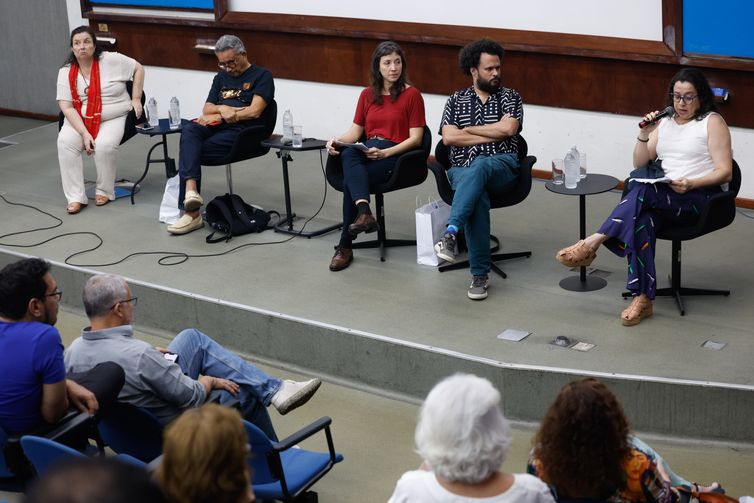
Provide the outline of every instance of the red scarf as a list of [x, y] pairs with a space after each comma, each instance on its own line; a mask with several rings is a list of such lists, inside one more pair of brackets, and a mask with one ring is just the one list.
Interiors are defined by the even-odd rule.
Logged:
[[89, 86], [85, 91], [87, 95], [87, 100], [86, 115], [82, 114], [82, 102], [77, 91], [77, 79], [79, 68], [77, 62], [71, 63], [68, 77], [74, 108], [82, 117], [86, 128], [95, 140], [99, 130], [101, 119], [102, 105], [100, 84], [99, 63], [98, 59], [94, 59], [90, 74]]

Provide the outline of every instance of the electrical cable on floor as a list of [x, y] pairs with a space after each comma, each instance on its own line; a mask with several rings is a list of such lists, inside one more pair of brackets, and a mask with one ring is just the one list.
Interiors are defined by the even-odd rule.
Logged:
[[167, 251], [140, 251], [129, 254], [119, 260], [107, 263], [89, 264], [72, 262], [73, 258], [99, 249], [104, 243], [104, 239], [96, 233], [91, 231], [78, 231], [60, 234], [38, 242], [26, 245], [6, 243], [1, 240], [8, 237], [57, 228], [64, 224], [61, 219], [50, 213], [28, 204], [9, 201], [4, 195], [0, 194], [0, 198], [7, 204], [29, 208], [50, 217], [57, 222], [53, 225], [24, 230], [0, 235], [0, 246], [20, 248], [31, 248], [42, 245], [57, 239], [70, 236], [92, 236], [99, 241], [98, 245], [71, 254], [64, 259], [65, 264], [78, 267], [105, 267], [120, 264], [132, 257], [144, 255], [164, 255], [156, 261], [158, 265], [169, 266], [182, 264], [192, 258], [207, 258], [224, 256], [244, 248], [267, 245], [282, 244], [300, 236], [308, 223], [319, 215], [325, 205], [327, 194], [327, 183], [322, 155], [320, 150], [320, 164], [324, 185], [323, 196], [320, 206], [314, 214], [306, 220], [296, 234], [282, 240], [241, 244], [223, 252], [200, 254], [191, 254], [183, 252]]

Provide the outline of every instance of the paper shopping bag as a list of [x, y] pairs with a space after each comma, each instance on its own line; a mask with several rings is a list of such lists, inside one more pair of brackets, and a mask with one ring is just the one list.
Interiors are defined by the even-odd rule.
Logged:
[[159, 211], [159, 221], [169, 224], [174, 224], [178, 219], [180, 215], [180, 211], [178, 207], [179, 185], [179, 175], [175, 175], [174, 177], [167, 179], [165, 188]]
[[440, 260], [436, 255], [434, 249], [434, 244], [440, 240], [444, 234], [451, 207], [443, 201], [430, 201], [430, 202], [417, 208], [415, 213], [416, 223], [417, 263], [425, 265], [438, 266]]

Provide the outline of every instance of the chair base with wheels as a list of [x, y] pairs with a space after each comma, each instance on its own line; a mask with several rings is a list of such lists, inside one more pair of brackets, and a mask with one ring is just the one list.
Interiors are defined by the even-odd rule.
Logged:
[[[528, 155], [528, 145], [522, 136], [518, 135], [519, 178], [515, 187], [502, 194], [490, 194], [491, 208], [500, 208], [514, 205], [524, 200], [530, 192], [532, 180], [531, 173], [536, 157]], [[451, 205], [454, 195], [454, 191], [447, 176], [447, 171], [450, 167], [449, 152], [441, 139], [435, 148], [435, 157], [436, 161], [428, 166], [435, 176], [439, 194], [443, 201]], [[507, 275], [497, 263], [498, 262], [519, 258], [530, 258], [532, 251], [496, 253], [500, 248], [500, 239], [491, 233], [490, 237], [491, 245], [491, 270], [506, 279]], [[469, 260], [460, 260], [451, 264], [444, 264], [438, 267], [439, 272], [469, 268]]]
[[[683, 317], [686, 311], [682, 296], [698, 296], [707, 295], [730, 296], [730, 290], [710, 289], [685, 287], [681, 285], [681, 257], [682, 241], [691, 240], [727, 226], [733, 222], [736, 212], [735, 200], [740, 188], [741, 180], [741, 169], [734, 159], [732, 165], [732, 178], [727, 190], [717, 193], [710, 197], [707, 204], [703, 209], [696, 223], [688, 226], [672, 227], [661, 230], [657, 233], [657, 238], [672, 241], [672, 256], [671, 273], [669, 279], [671, 286], [666, 288], [658, 288], [655, 293], [656, 297], [666, 296], [675, 298], [680, 313]], [[624, 181], [624, 196], [628, 189], [629, 178]], [[622, 293], [623, 298], [629, 298], [633, 294], [627, 291]]]

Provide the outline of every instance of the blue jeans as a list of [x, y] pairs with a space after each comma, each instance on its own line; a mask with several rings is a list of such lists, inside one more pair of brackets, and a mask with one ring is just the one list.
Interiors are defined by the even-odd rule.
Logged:
[[267, 374], [220, 345], [208, 336], [195, 329], [186, 329], [179, 333], [168, 346], [169, 350], [179, 355], [177, 362], [184, 373], [193, 379], [197, 379], [201, 375], [223, 378], [233, 381], [241, 387], [238, 393], [234, 398], [229, 392], [223, 392], [220, 402], [224, 404], [235, 398], [240, 400], [242, 414], [245, 419], [253, 423], [263, 430], [271, 440], [278, 441], [267, 410], [272, 397], [282, 385], [282, 381]]
[[[351, 243], [351, 237], [347, 227], [356, 219], [357, 211], [354, 201], [361, 199], [370, 200], [370, 184], [384, 183], [388, 180], [397, 161], [398, 155], [378, 160], [369, 160], [362, 151], [349, 147], [340, 152], [344, 178], [343, 185], [343, 225], [340, 245], [346, 245]], [[362, 142], [368, 147], [387, 148], [395, 145], [395, 143], [387, 140], [372, 139]]]
[[519, 163], [516, 154], [499, 154], [492, 156], [481, 156], [474, 159], [468, 167], [451, 167], [448, 171], [448, 177], [455, 192], [447, 225], [453, 225], [465, 232], [471, 275], [487, 275], [491, 268], [490, 237], [490, 193], [504, 192], [514, 186], [519, 176]]

